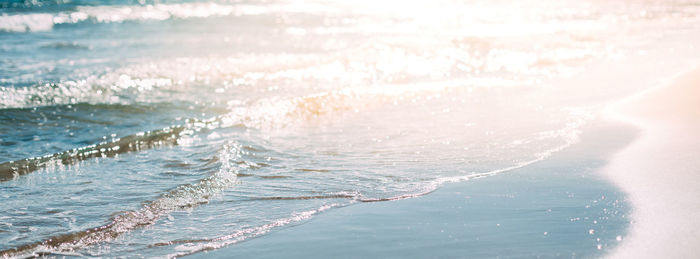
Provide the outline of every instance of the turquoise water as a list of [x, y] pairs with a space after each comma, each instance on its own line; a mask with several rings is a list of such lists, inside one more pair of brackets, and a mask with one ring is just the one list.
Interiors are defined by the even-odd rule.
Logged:
[[[540, 1], [461, 1], [423, 2], [323, 1], [317, 2], [275, 1], [0, 1], [0, 242], [0, 254], [8, 256], [48, 255], [173, 257], [228, 246], [304, 222], [321, 213], [356, 204], [418, 197], [434, 191], [445, 183], [490, 177], [541, 161], [577, 142], [583, 128], [605, 104], [650, 86], [652, 79], [669, 75], [696, 59], [699, 4], [691, 1], [654, 2]], [[636, 74], [612, 73], [617, 80], [635, 78], [639, 84], [621, 84], [601, 76], [586, 76], [589, 71], [629, 67], [639, 70]]]

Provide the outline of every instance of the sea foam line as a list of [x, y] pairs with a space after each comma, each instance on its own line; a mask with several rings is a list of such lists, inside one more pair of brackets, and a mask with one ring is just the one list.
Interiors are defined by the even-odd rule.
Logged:
[[236, 13], [240, 15], [246, 13], [236, 9], [230, 5], [221, 5], [214, 3], [184, 3], [182, 4], [162, 4], [139, 6], [78, 6], [74, 12], [63, 12], [54, 14], [46, 13], [20, 14], [13, 15], [3, 14], [0, 18], [0, 31], [13, 32], [26, 32], [47, 31], [52, 29], [54, 25], [61, 24], [69, 24], [87, 21], [92, 21], [96, 23], [109, 23], [131, 21], [144, 21], [151, 20], [160, 21], [175, 18], [185, 19], [190, 18], [200, 18], [214, 16], [224, 16]]
[[178, 19], [201, 18], [223, 16], [233, 16], [260, 15], [279, 12], [328, 12], [332, 10], [327, 7], [316, 5], [283, 4], [271, 5], [231, 5], [212, 3], [181, 3], [175, 4], [131, 5], [99, 6], [78, 6], [75, 11], [55, 13], [10, 14], [1, 14], [0, 19], [0, 32], [29, 32], [48, 31], [52, 29], [54, 25], [63, 24], [71, 24], [89, 21], [96, 23], [118, 23], [130, 21], [161, 21], [171, 19]]

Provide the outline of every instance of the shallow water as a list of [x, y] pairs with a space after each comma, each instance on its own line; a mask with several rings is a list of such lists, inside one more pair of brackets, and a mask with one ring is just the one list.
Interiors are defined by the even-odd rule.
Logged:
[[[409, 198], [429, 193], [444, 183], [486, 177], [537, 162], [577, 141], [582, 127], [597, 114], [600, 106], [648, 87], [697, 60], [700, 2], [686, 1], [535, 1], [348, 2], [248, 1], [130, 1], [4, 1], [0, 3], [0, 199], [0, 255], [21, 255], [37, 253], [95, 256], [177, 256], [236, 243], [309, 218], [325, 210], [357, 203]], [[635, 78], [639, 83], [621, 84], [585, 74], [606, 67], [626, 67], [610, 74], [619, 80]]]
[[194, 254], [191, 258], [380, 258], [494, 258], [498, 257], [555, 258], [600, 258], [610, 250], [627, 241], [626, 229], [630, 226], [629, 207], [625, 193], [608, 182], [597, 172], [610, 161], [611, 154], [634, 139], [636, 134], [634, 128], [595, 122], [585, 127], [581, 142], [540, 162], [502, 174], [465, 182], [445, 184], [429, 195], [399, 201], [366, 203], [327, 212], [300, 225], [275, 231], [267, 235], [221, 249]]

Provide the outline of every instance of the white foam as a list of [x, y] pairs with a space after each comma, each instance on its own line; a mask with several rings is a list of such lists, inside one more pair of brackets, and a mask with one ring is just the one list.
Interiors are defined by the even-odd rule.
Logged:
[[[161, 4], [141, 6], [81, 6], [77, 8], [77, 12], [71, 13], [68, 17], [88, 17], [99, 23], [116, 22], [156, 20], [165, 20], [173, 18], [191, 18], [195, 17], [200, 18], [214, 16], [225, 16], [233, 13], [234, 7], [230, 5], [221, 5], [213, 3], [187, 3], [183, 4]], [[75, 19], [61, 19], [60, 22], [75, 22]]]
[[0, 32], [4, 31], [7, 32], [17, 32], [40, 31], [47, 31], [52, 29], [54, 25], [54, 19], [53, 15], [49, 14], [39, 13], [34, 14], [12, 15], [3, 14], [0, 18]]
[[333, 203], [323, 205], [315, 209], [294, 213], [288, 217], [275, 220], [269, 223], [258, 226], [243, 229], [230, 234], [200, 243], [189, 243], [178, 246], [174, 249], [180, 252], [168, 255], [168, 257], [179, 257], [192, 254], [197, 252], [220, 248], [237, 243], [266, 234], [274, 229], [308, 220], [315, 215], [323, 212], [329, 209], [344, 206], [341, 204]]
[[[234, 6], [228, 5], [222, 5], [214, 3], [185, 3], [183, 4], [162, 4], [139, 6], [140, 5], [129, 6], [125, 5], [119, 6], [78, 6], [74, 12], [62, 12], [53, 14], [47, 13], [41, 13], [10, 15], [5, 14], [0, 17], [0, 31], [13, 32], [26, 32], [49, 31], [57, 24], [66, 24], [77, 23], [89, 20], [99, 23], [104, 23], [133, 21], [164, 20], [175, 18], [185, 19], [188, 18], [200, 18], [214, 16], [224, 16], [234, 14]], [[244, 10], [238, 10], [235, 14], [241, 15], [245, 14]]]
[[159, 21], [171, 19], [205, 18], [210, 17], [236, 15], [234, 16], [259, 15], [281, 12], [311, 13], [326, 12], [332, 11], [320, 5], [287, 4], [269, 5], [231, 5], [212, 3], [182, 3], [178, 4], [157, 4], [149, 5], [79, 6], [73, 12], [23, 14], [13, 15], [3, 14], [0, 18], [0, 31], [13, 32], [28, 32], [47, 31], [52, 29], [54, 25], [77, 23], [89, 20], [98, 23], [117, 23], [131, 21]]

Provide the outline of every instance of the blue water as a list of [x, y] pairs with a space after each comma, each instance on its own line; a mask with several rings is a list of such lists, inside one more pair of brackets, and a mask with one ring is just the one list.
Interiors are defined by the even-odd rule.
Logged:
[[697, 53], [684, 35], [697, 35], [699, 5], [693, 1], [613, 3], [571, 1], [519, 2], [466, 1], [422, 2], [170, 1], [0, 1], [0, 243], [0, 254], [10, 256], [38, 254], [97, 256], [178, 256], [226, 246], [303, 222], [326, 211], [359, 203], [394, 200], [428, 195], [442, 184], [493, 176], [543, 160], [577, 142], [583, 126], [594, 118], [602, 105], [643, 89], [649, 85], [622, 85], [593, 78], [562, 84], [604, 64], [649, 65], [625, 60], [648, 60], [659, 48], [675, 54], [665, 62], [667, 69], [678, 67]]

